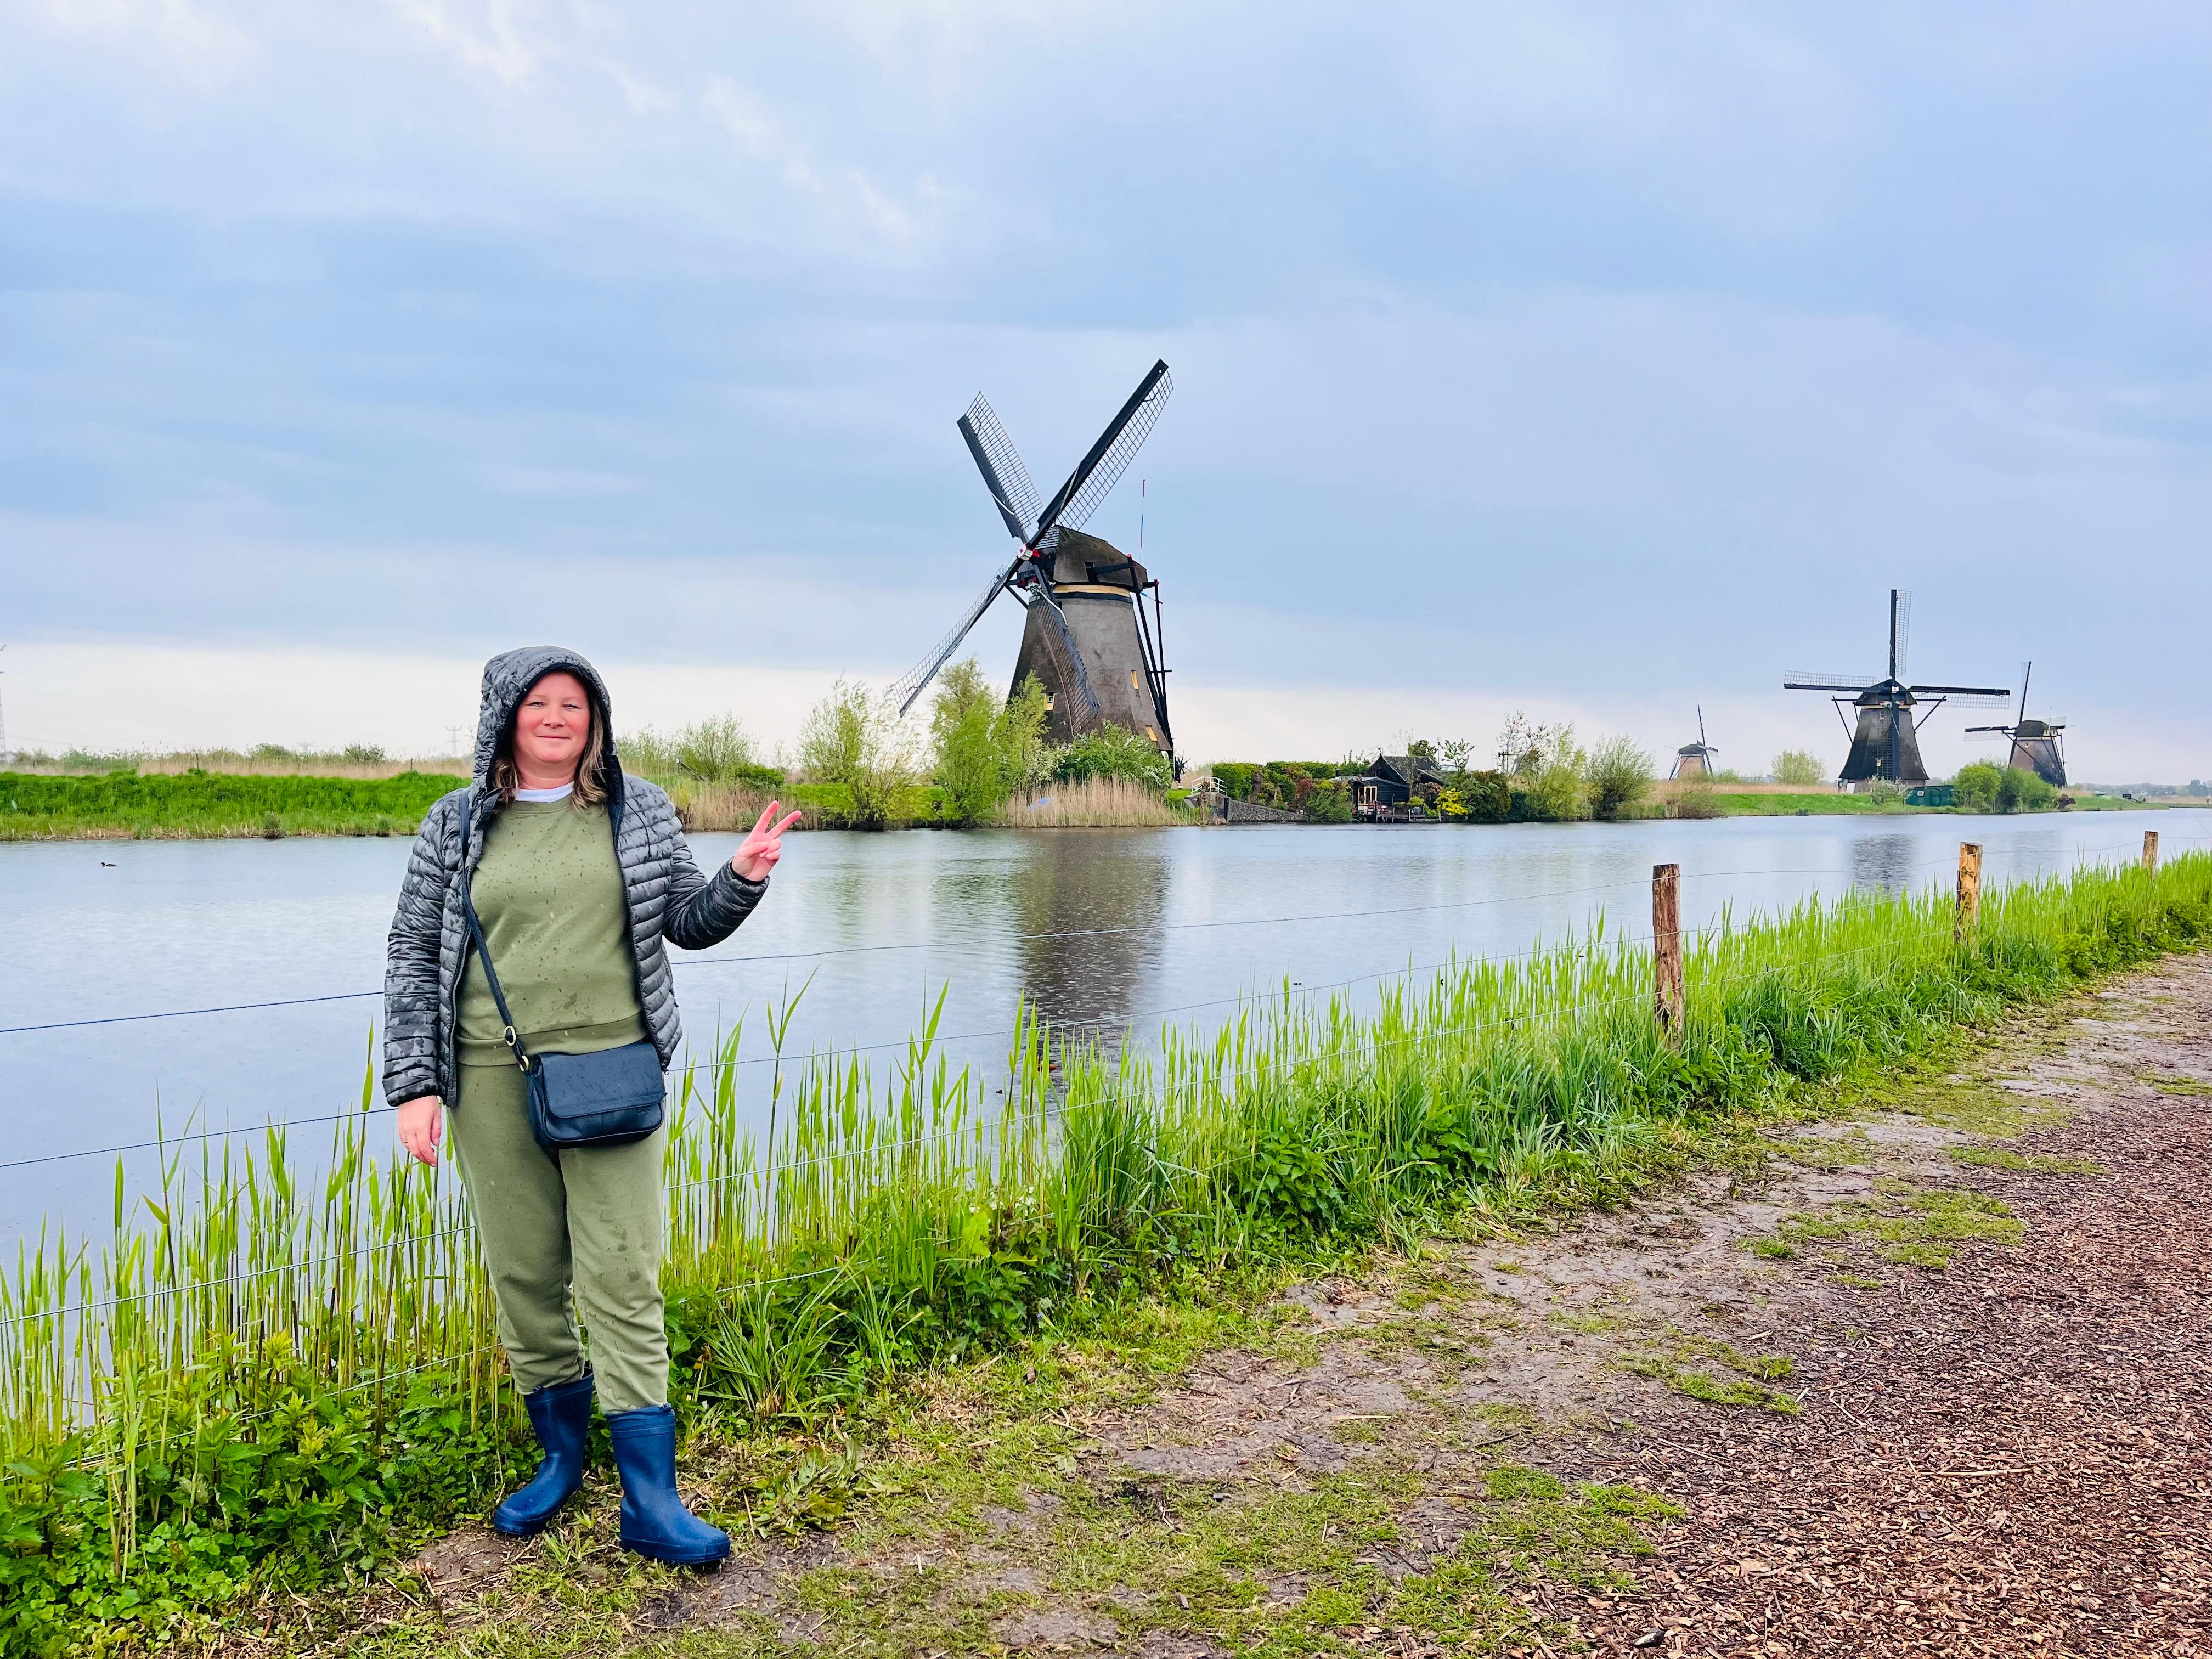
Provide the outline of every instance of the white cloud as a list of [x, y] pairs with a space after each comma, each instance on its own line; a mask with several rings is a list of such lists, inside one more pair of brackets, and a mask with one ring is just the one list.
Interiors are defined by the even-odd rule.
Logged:
[[[724, 76], [712, 76], [700, 100], [702, 106], [747, 155], [769, 166], [790, 189], [856, 219], [884, 240], [902, 248], [913, 245], [919, 228], [915, 214], [878, 188], [864, 170], [854, 166], [823, 166], [757, 95]], [[921, 191], [932, 193], [926, 180]]]

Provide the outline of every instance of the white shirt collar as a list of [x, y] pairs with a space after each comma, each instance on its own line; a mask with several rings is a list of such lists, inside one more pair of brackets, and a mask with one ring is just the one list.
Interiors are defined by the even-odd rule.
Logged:
[[561, 801], [568, 798], [573, 793], [574, 785], [571, 782], [556, 788], [547, 789], [516, 788], [514, 797], [518, 801], [535, 803], [547, 803]]

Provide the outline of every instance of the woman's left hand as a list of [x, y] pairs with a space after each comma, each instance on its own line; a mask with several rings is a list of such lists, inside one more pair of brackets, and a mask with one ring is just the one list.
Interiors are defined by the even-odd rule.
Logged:
[[780, 858], [782, 836], [799, 822], [801, 813], [793, 811], [779, 822], [775, 821], [781, 803], [771, 799], [732, 860], [732, 867], [739, 877], [756, 882], [765, 880]]

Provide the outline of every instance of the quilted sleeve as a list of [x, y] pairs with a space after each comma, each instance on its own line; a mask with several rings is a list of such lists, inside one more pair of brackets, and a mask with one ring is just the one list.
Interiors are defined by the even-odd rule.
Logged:
[[439, 964], [441, 922], [449, 879], [445, 848], [454, 837], [455, 797], [450, 796], [435, 804], [426, 816], [410, 859], [387, 941], [385, 1006], [383, 1088], [386, 1102], [393, 1106], [438, 1091]]
[[727, 862], [720, 863], [712, 877], [702, 874], [665, 795], [659, 797], [659, 811], [665, 815], [668, 884], [662, 927], [665, 938], [687, 951], [705, 949], [726, 940], [753, 910], [768, 888], [767, 881], [751, 882], [738, 875]]

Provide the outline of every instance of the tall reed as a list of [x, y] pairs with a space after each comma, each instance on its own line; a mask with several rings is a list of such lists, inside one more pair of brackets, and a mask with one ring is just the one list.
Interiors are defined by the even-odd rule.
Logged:
[[[1065, 1045], [1024, 1009], [1002, 1066], [955, 1065], [930, 1020], [885, 1067], [851, 1054], [785, 1054], [790, 1007], [771, 1008], [758, 1054], [733, 1030], [677, 1077], [666, 1175], [671, 1344], [688, 1413], [739, 1425], [810, 1419], [918, 1364], [939, 1362], [1054, 1322], [1067, 1306], [1250, 1256], [1294, 1256], [1325, 1240], [1408, 1235], [1455, 1206], [1494, 1202], [1563, 1170], [1602, 1174], [1666, 1127], [1758, 1105], [1796, 1084], [1911, 1053], [1942, 1033], [2212, 934], [2212, 855], [2191, 854], [2160, 871], [2087, 869], [1990, 895], [1973, 939], [1956, 945], [1947, 896], [1855, 896], [1708, 931], [1690, 950], [1688, 1018], [1679, 1050], [1655, 1026], [1649, 957], [1600, 933], [1516, 961], [1467, 960], [1387, 985], [1373, 1006], [1295, 992], [1254, 998], [1218, 1029], [1169, 1029], [1154, 1048]], [[364, 1083], [361, 1113], [337, 1124], [323, 1174], [302, 1176], [282, 1128], [235, 1157], [210, 1143], [163, 1158], [154, 1192], [132, 1198], [118, 1168], [111, 1230], [99, 1241], [42, 1232], [0, 1282], [0, 1651], [76, 1650], [103, 1627], [158, 1628], [234, 1601], [256, 1584], [304, 1587], [356, 1575], [424, 1529], [482, 1506], [513, 1473], [520, 1437], [465, 1203], [448, 1174], [370, 1152], [389, 1135]], [[767, 1061], [768, 1136], [738, 1079], [754, 1060]]]
[[1157, 788], [1132, 780], [1100, 775], [1074, 782], [1054, 781], [1034, 799], [1014, 798], [1001, 803], [992, 817], [994, 823], [1010, 828], [1145, 827], [1189, 824], [1198, 821], [1194, 812], [1167, 805]]

